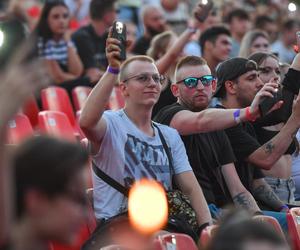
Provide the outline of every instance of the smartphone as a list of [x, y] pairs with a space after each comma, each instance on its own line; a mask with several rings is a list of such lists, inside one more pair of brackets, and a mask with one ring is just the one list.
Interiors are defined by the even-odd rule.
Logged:
[[195, 12], [195, 17], [198, 21], [203, 22], [205, 21], [208, 16], [210, 12], [213, 8], [214, 4], [212, 0], [207, 0], [209, 1], [205, 1], [206, 3], [205, 5], [203, 0], [202, 3], [203, 1], [202, 5], [202, 9], [200, 13]]
[[112, 37], [117, 39], [121, 42], [120, 45], [121, 52], [120, 54], [120, 58], [123, 62], [126, 58], [126, 25], [123, 23], [119, 21], [115, 21], [113, 25], [112, 32]]
[[282, 90], [280, 87], [277, 92], [273, 93], [273, 97], [267, 97], [263, 99], [259, 105], [259, 109], [260, 111], [261, 117], [264, 117], [274, 105], [275, 104], [279, 101], [282, 100]]

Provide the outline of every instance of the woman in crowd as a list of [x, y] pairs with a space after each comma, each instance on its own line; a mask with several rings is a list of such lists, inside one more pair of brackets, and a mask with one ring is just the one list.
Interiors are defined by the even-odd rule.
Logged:
[[71, 40], [71, 35], [68, 29], [69, 21], [69, 11], [64, 1], [58, 0], [54, 0], [52, 1], [47, 1], [42, 10], [41, 16], [36, 28], [35, 32], [38, 39], [38, 55], [45, 60], [48, 71], [53, 80], [56, 84], [65, 88], [70, 91], [74, 87], [78, 85], [87, 85], [82, 79], [78, 79], [82, 74], [83, 70], [83, 66], [75, 48], [74, 44]]
[[269, 38], [266, 32], [265, 32], [261, 30], [251, 30], [246, 33], [242, 40], [240, 48], [239, 55], [241, 57], [247, 58], [250, 54], [257, 52], [270, 52], [270, 47]]
[[[281, 200], [286, 203], [293, 203], [295, 200], [294, 196], [295, 188], [295, 184], [291, 177], [291, 165], [292, 161], [291, 154], [296, 150], [296, 145], [294, 142], [287, 151], [276, 163], [270, 170], [262, 170], [266, 176], [266, 180], [270, 185]], [[257, 63], [259, 72], [259, 76], [263, 83], [274, 82], [281, 83], [281, 75], [279, 63], [279, 59], [271, 53], [262, 52], [258, 52], [251, 55], [249, 58]], [[265, 118], [259, 120], [254, 124], [255, 126], [256, 133], [261, 144], [263, 144], [275, 136], [284, 124], [286, 118], [280, 119], [274, 119], [271, 117], [266, 116]], [[291, 112], [294, 94], [285, 87], [277, 93], [282, 93], [284, 102], [284, 107], [277, 113], [284, 112], [288, 117]]]

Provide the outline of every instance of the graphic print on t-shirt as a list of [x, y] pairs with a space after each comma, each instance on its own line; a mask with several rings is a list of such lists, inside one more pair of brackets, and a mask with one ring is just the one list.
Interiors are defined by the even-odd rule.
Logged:
[[128, 187], [132, 185], [135, 179], [148, 178], [155, 179], [163, 185], [165, 189], [170, 189], [170, 178], [168, 160], [167, 156], [162, 145], [152, 145], [146, 142], [141, 140], [133, 135], [127, 134], [127, 140], [125, 144], [125, 160], [124, 181], [126, 186]]

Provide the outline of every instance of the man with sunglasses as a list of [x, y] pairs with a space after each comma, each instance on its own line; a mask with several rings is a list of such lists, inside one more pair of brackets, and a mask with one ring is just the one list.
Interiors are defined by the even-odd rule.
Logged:
[[[185, 145], [189, 160], [198, 181], [204, 193], [207, 202], [221, 207], [233, 202], [238, 206], [245, 208], [254, 214], [260, 210], [251, 194], [246, 189], [242, 184], [238, 176], [233, 163], [235, 159], [230, 143], [224, 131], [222, 130], [211, 132], [206, 131], [213, 131], [212, 127], [206, 127], [205, 132], [198, 124], [203, 122], [206, 118], [200, 114], [206, 111], [211, 113], [218, 110], [206, 110], [216, 87], [216, 80], [211, 74], [211, 72], [205, 60], [199, 57], [193, 56], [187, 56], [179, 61], [176, 67], [175, 74], [176, 83], [172, 84], [172, 92], [178, 99], [177, 103], [167, 106], [160, 111], [155, 118], [155, 120], [164, 124], [169, 125], [178, 130]], [[222, 120], [216, 122], [222, 123]]]
[[[256, 137], [253, 126], [250, 122], [244, 122], [234, 127], [225, 130], [237, 159], [235, 164], [239, 175], [243, 183], [251, 192], [257, 201], [261, 202], [262, 204], [275, 211], [288, 211], [288, 207], [278, 198], [264, 179], [264, 177], [259, 168], [269, 170], [278, 159], [285, 153], [292, 141], [300, 125], [300, 100], [298, 95], [292, 114], [286, 123], [277, 135], [263, 145], [260, 145]], [[237, 108], [237, 114], [239, 109], [249, 105], [258, 91], [265, 94], [268, 97], [273, 97], [272, 93], [278, 88], [277, 83], [267, 83], [263, 86], [262, 82], [258, 76], [257, 66], [255, 62], [244, 58], [232, 58], [220, 64], [217, 69], [218, 87], [215, 96], [219, 98], [220, 102], [217, 107], [225, 109]], [[254, 121], [258, 117], [249, 114], [250, 120]]]

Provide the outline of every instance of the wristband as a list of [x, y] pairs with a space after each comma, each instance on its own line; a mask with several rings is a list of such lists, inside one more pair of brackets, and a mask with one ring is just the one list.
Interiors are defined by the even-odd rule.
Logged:
[[247, 121], [249, 121], [254, 122], [256, 119], [257, 118], [253, 116], [250, 111], [250, 107], [247, 107], [246, 110], [245, 117]]
[[115, 68], [108, 66], [107, 69], [108, 72], [112, 74], [117, 75], [119, 74], [119, 69], [117, 68]]
[[233, 113], [234, 120], [238, 125], [241, 121], [240, 114], [240, 109], [236, 109], [238, 110], [234, 110], [236, 111]]
[[288, 209], [289, 211], [289, 207], [285, 204], [283, 205], [280, 207], [279, 206], [279, 211], [283, 210], [284, 209]]
[[198, 28], [191, 27], [189, 27], [187, 28], [190, 33], [196, 33], [197, 29]]

